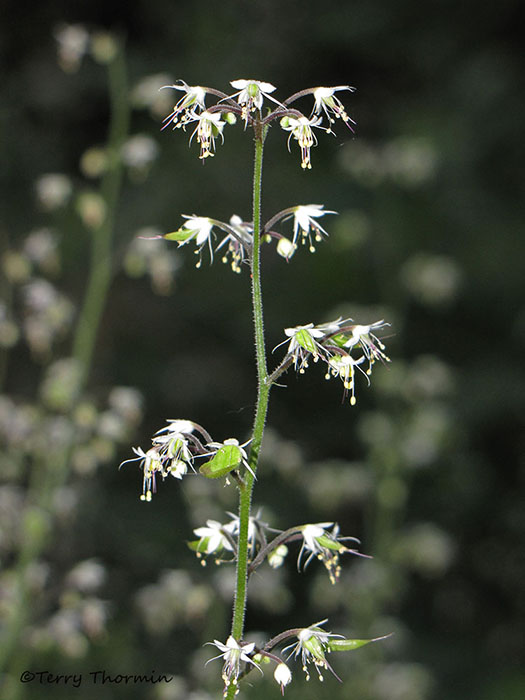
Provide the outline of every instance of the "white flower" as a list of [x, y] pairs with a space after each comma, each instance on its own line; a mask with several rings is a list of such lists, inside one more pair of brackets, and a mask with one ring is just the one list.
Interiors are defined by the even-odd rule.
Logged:
[[248, 663], [254, 666], [262, 673], [259, 665], [252, 660], [249, 655], [253, 653], [255, 647], [254, 643], [239, 643], [231, 636], [229, 636], [225, 645], [217, 640], [208, 643], [216, 646], [222, 653], [211, 659], [206, 663], [222, 657], [224, 661], [222, 672], [222, 677], [225, 684], [224, 695], [226, 695], [228, 688], [230, 684], [237, 685], [239, 676], [241, 671], [241, 663]]
[[324, 205], [309, 204], [311, 205], [299, 205], [294, 208], [293, 216], [294, 218], [294, 228], [293, 245], [297, 243], [298, 236], [301, 235], [303, 244], [309, 241], [309, 248], [310, 252], [314, 252], [315, 248], [312, 241], [312, 233], [316, 242], [322, 241], [322, 235], [328, 236], [327, 231], [315, 220], [327, 214], [337, 214], [337, 212], [329, 210], [324, 210]]
[[[255, 516], [250, 516], [248, 522], [248, 545], [251, 551], [251, 557], [253, 557], [257, 543], [265, 543], [264, 531], [268, 528], [268, 524], [264, 522], [260, 519], [260, 512]], [[240, 520], [238, 516], [232, 513], [228, 512], [232, 519], [230, 522], [224, 525], [224, 529], [233, 535], [238, 536], [240, 528]]]
[[288, 553], [288, 547], [284, 544], [280, 544], [278, 547], [267, 555], [267, 559], [270, 566], [275, 569], [279, 568], [283, 564], [286, 557]]
[[132, 451], [138, 456], [124, 461], [119, 465], [119, 469], [124, 463], [141, 460], [140, 466], [143, 470], [143, 492], [140, 498], [144, 501], [151, 501], [152, 497], [152, 493], [156, 493], [156, 480], [155, 482], [156, 473], [159, 472], [164, 476], [164, 470], [161, 458], [157, 449], [152, 448], [145, 453], [141, 447], [133, 447]]
[[216, 251], [228, 244], [227, 249], [223, 256], [222, 260], [223, 264], [228, 262], [228, 255], [231, 255], [231, 264], [232, 270], [236, 273], [241, 273], [241, 265], [247, 258], [246, 250], [251, 250], [253, 229], [250, 225], [246, 223], [237, 215], [232, 215], [229, 222], [230, 226], [237, 235], [228, 234], [220, 243], [217, 247]]
[[211, 235], [213, 227], [213, 223], [209, 218], [196, 216], [182, 215], [187, 220], [183, 223], [182, 227], [172, 234], [166, 234], [164, 237], [168, 239], [177, 240], [179, 247], [184, 245], [192, 241], [196, 242], [197, 250], [194, 252], [200, 257], [195, 267], [199, 268], [202, 263], [202, 250], [206, 243], [208, 243], [211, 261], [213, 262], [213, 252], [211, 240]]
[[283, 236], [281, 236], [278, 241], [276, 248], [278, 254], [283, 257], [288, 261], [293, 255], [297, 247], [294, 243], [287, 238]]
[[83, 57], [87, 52], [89, 44], [89, 33], [82, 25], [78, 24], [60, 26], [55, 35], [58, 45], [58, 50], [59, 62], [62, 68], [67, 72], [73, 72], [77, 70]]
[[197, 135], [197, 140], [201, 148], [199, 158], [204, 160], [208, 157], [213, 157], [215, 148], [215, 139], [219, 134], [223, 143], [224, 139], [222, 131], [226, 122], [221, 120], [221, 116], [220, 112], [211, 112], [206, 110], [199, 114], [192, 112], [191, 117], [186, 121], [197, 121], [198, 123], [190, 138], [190, 145], [196, 133]]
[[[355, 554], [360, 554], [354, 550], [350, 549], [342, 544], [342, 540], [351, 540], [358, 543], [358, 539], [351, 537], [338, 537], [339, 529], [338, 525], [331, 522], [324, 522], [315, 524], [308, 524], [302, 528], [303, 542], [298, 558], [298, 569], [301, 565], [302, 557], [305, 552], [309, 554], [304, 566], [305, 569], [315, 555], [320, 560], [328, 571], [331, 583], [335, 584], [338, 580], [340, 575], [339, 554], [347, 552]], [[331, 533], [326, 529], [333, 526]]]
[[284, 117], [281, 121], [281, 127], [285, 130], [291, 132], [288, 141], [288, 147], [289, 151], [290, 138], [293, 136], [298, 143], [301, 150], [301, 167], [304, 169], [311, 169], [310, 151], [312, 146], [317, 144], [317, 139], [311, 127], [318, 127], [322, 121], [322, 117], [314, 117], [310, 119], [304, 116], [299, 117]]
[[172, 113], [165, 118], [163, 122], [163, 129], [171, 125], [175, 128], [183, 126], [195, 116], [197, 110], [205, 110], [205, 97], [206, 93], [205, 89], [199, 86], [189, 86], [184, 81], [180, 80], [181, 85], [165, 85], [159, 89], [176, 89], [185, 93], [176, 104], [173, 109]]
[[323, 87], [316, 88], [313, 93], [315, 101], [312, 113], [319, 116], [322, 110], [332, 125], [335, 121], [330, 115], [333, 114], [337, 118], [341, 118], [346, 125], [353, 131], [352, 125], [356, 122], [350, 118], [346, 112], [342, 103], [334, 94], [336, 91], [347, 90], [351, 92], [355, 91], [355, 88], [348, 86], [338, 86], [333, 88]]
[[319, 627], [328, 621], [325, 619], [307, 628], [301, 629], [297, 636], [298, 642], [287, 647], [283, 651], [292, 648], [289, 657], [293, 654], [296, 658], [301, 654], [302, 668], [306, 675], [306, 679], [309, 680], [308, 664], [313, 663], [322, 682], [323, 679], [321, 669], [325, 668], [329, 670], [338, 678], [326, 659], [326, 653], [330, 653], [330, 649], [327, 643], [330, 638], [335, 637], [341, 638], [342, 636], [326, 632]]
[[157, 431], [156, 435], [164, 433], [182, 433], [189, 434], [193, 433], [195, 427], [192, 421], [185, 419], [168, 419], [168, 425], [161, 429]]
[[383, 320], [381, 320], [369, 325], [356, 325], [351, 328], [351, 336], [344, 345], [345, 348], [351, 348], [357, 345], [361, 347], [365, 356], [369, 362], [369, 367], [366, 374], [370, 374], [373, 363], [377, 360], [384, 362], [390, 362], [390, 358], [384, 353], [385, 345], [370, 331], [391, 325]]
[[238, 102], [242, 108], [241, 117], [245, 123], [246, 127], [250, 113], [257, 110], [261, 111], [264, 97], [267, 97], [275, 103], [282, 107], [282, 104], [269, 95], [276, 89], [272, 84], [255, 80], [247, 79], [239, 79], [230, 82], [230, 84], [239, 91], [230, 96], [233, 98], [237, 97]]
[[365, 359], [364, 355], [356, 360], [350, 355], [344, 355], [334, 354], [328, 361], [329, 369], [324, 377], [329, 380], [331, 376], [338, 376], [343, 380], [345, 397], [349, 389], [351, 393], [350, 402], [352, 406], [356, 404], [355, 391], [355, 375], [354, 368], [357, 367], [361, 373], [367, 377], [368, 384], [370, 383], [367, 374], [359, 366]]
[[290, 683], [292, 679], [292, 675], [290, 670], [287, 665], [283, 661], [276, 666], [274, 673], [274, 678], [279, 685], [280, 683], [282, 695], [284, 695], [284, 688]]
[[197, 549], [197, 555], [202, 553], [206, 554], [210, 554], [219, 550], [225, 549], [228, 551], [233, 551], [230, 541], [224, 532], [227, 528], [217, 521], [212, 520], [208, 520], [205, 527], [194, 528], [194, 532], [200, 539]]
[[290, 338], [287, 353], [293, 360], [295, 369], [303, 374], [308, 366], [308, 360], [311, 355], [316, 363], [320, 357], [326, 360], [326, 352], [316, 339], [324, 337], [325, 333], [321, 330], [315, 327], [312, 322], [306, 325], [288, 328], [284, 329], [285, 335]]

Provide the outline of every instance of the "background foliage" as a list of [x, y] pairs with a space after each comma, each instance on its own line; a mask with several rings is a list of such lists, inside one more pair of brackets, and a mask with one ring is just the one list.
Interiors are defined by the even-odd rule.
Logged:
[[[118, 472], [116, 466], [170, 417], [189, 417], [208, 427], [216, 439], [249, 434], [255, 390], [247, 274], [236, 276], [219, 261], [196, 271], [190, 251], [136, 242], [143, 229], [175, 230], [184, 214], [250, 217], [251, 144], [240, 128], [227, 130], [224, 146], [202, 168], [183, 133], [159, 132], [160, 121], [172, 108], [154, 88], [178, 78], [227, 90], [229, 79], [252, 77], [274, 83], [281, 98], [309, 86], [351, 84], [359, 89], [344, 102], [358, 126], [355, 140], [341, 128], [312, 152], [313, 170], [305, 174], [277, 128], [271, 131], [265, 156], [263, 207], [266, 217], [292, 204], [322, 203], [340, 213], [327, 224], [330, 236], [313, 257], [301, 249], [289, 264], [265, 250], [263, 279], [269, 344], [281, 342], [283, 327], [349, 315], [364, 323], [384, 316], [393, 322], [388, 348], [394, 363], [375, 372], [373, 387], [358, 386], [358, 406], [341, 405], [340, 386], [313, 371], [274, 393], [257, 499], [264, 519], [277, 526], [337, 519], [343, 532], [358, 536], [373, 560], [346, 559], [341, 584], [332, 588], [321, 566], [298, 575], [292, 553], [282, 571], [262, 571], [252, 583], [248, 629], [271, 632], [329, 617], [329, 629], [358, 637], [396, 632], [388, 642], [368, 647], [333, 665], [346, 683], [297, 680], [285, 694], [290, 698], [352, 697], [357, 700], [500, 699], [523, 698], [525, 531], [523, 483], [525, 308], [523, 302], [522, 182], [523, 58], [518, 30], [523, 7], [515, 0], [495, 4], [370, 0], [366, 2], [200, 2], [48, 2], [25, 8], [21, 2], [3, 2], [1, 294], [0, 498], [1, 618], [6, 628], [23, 590], [29, 599], [15, 639], [2, 636], [9, 654], [2, 684], [7, 697], [71, 697], [71, 688], [18, 683], [23, 668], [61, 672], [168, 673], [177, 677], [170, 685], [80, 686], [74, 697], [204, 699], [218, 696], [217, 669], [203, 642], [228, 635], [232, 570], [226, 566], [201, 568], [184, 543], [207, 518], [220, 519], [235, 506], [231, 493], [197, 479], [162, 484], [151, 505], [139, 502], [140, 473], [132, 463]], [[117, 85], [116, 95], [133, 104], [129, 134], [148, 137], [122, 150], [123, 180], [115, 213], [112, 278], [81, 398], [72, 396], [76, 369], [68, 363], [90, 270], [90, 245], [102, 228], [109, 195], [96, 175], [101, 153], [88, 150], [106, 144], [112, 108], [108, 97], [106, 38], [103, 29], [124, 43], [129, 86]], [[57, 62], [55, 33], [69, 23], [82, 24], [98, 42], [98, 61], [86, 55], [77, 66]], [[278, 696], [278, 688], [254, 676], [250, 697]], [[52, 172], [66, 179], [41, 179]]]

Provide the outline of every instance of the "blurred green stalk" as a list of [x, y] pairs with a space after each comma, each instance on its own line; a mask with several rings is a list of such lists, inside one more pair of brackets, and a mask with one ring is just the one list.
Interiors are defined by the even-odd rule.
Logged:
[[[72, 403], [72, 409], [79, 400], [88, 378], [101, 319], [112, 278], [114, 227], [117, 207], [121, 190], [123, 171], [121, 149], [129, 131], [130, 114], [127, 85], [127, 72], [123, 47], [119, 45], [115, 54], [107, 64], [110, 106], [110, 121], [108, 137], [109, 165], [100, 185], [100, 192], [106, 207], [106, 214], [102, 223], [91, 231], [91, 259], [86, 290], [73, 339], [72, 358], [78, 367], [78, 380]], [[24, 627], [31, 614], [28, 566], [40, 556], [49, 540], [52, 528], [53, 499], [57, 491], [67, 480], [71, 455], [75, 440], [74, 434], [58, 456], [52, 451], [33, 463], [28, 494], [29, 506], [25, 516], [20, 550], [15, 575], [16, 598], [2, 636], [0, 647], [0, 670], [7, 668], [19, 642]], [[14, 661], [18, 667], [23, 663], [22, 655], [19, 650]], [[19, 683], [15, 688], [13, 698], [18, 697], [22, 687]]]

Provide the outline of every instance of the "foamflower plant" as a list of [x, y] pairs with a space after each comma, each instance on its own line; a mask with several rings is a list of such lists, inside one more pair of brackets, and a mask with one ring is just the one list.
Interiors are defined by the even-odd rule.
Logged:
[[217, 251], [236, 274], [246, 273], [250, 277], [258, 387], [252, 431], [248, 436], [214, 439], [208, 429], [189, 419], [171, 419], [154, 434], [149, 448], [133, 447], [134, 456], [121, 464], [136, 462], [142, 471], [142, 500], [151, 504], [159, 482], [172, 475], [179, 483], [189, 476], [213, 480], [217, 485], [237, 490], [239, 510], [223, 523], [210, 518], [193, 532], [196, 538], [187, 543], [203, 565], [210, 556], [220, 565], [236, 566], [231, 629], [222, 636], [227, 640], [208, 642], [220, 652], [209, 661], [222, 660], [223, 697], [229, 700], [251, 685], [242, 681], [251, 671], [270, 668], [282, 695], [295, 677], [288, 664], [298, 659], [309, 680], [312, 666], [321, 681], [325, 670], [335, 674], [327, 658], [330, 653], [351, 651], [378, 639], [350, 639], [322, 628], [327, 620], [277, 633], [261, 646], [250, 640], [245, 628], [249, 578], [264, 564], [276, 568], [283, 565], [291, 549], [297, 548], [297, 569], [302, 575], [312, 560], [319, 560], [325, 568], [332, 584], [339, 582], [344, 554], [367, 556], [356, 549], [360, 543], [355, 537], [340, 534], [339, 525], [332, 521], [292, 525], [281, 531], [251, 512], [271, 390], [291, 368], [302, 375], [313, 365], [324, 365], [326, 378], [337, 377], [343, 381], [343, 396], [350, 395], [350, 406], [356, 405], [356, 376], [362, 375], [366, 384], [370, 384], [373, 364], [390, 362], [381, 336], [388, 323], [382, 320], [338, 318], [323, 322], [295, 319], [284, 330], [284, 340], [275, 339], [274, 353], [280, 349], [281, 358], [270, 368], [263, 319], [263, 299], [261, 279], [261, 247], [269, 244], [288, 263], [303, 244], [314, 254], [317, 245], [330, 239], [323, 218], [337, 213], [321, 204], [292, 204], [263, 223], [261, 215], [263, 150], [271, 130], [284, 133], [289, 150], [294, 142], [299, 148], [301, 169], [308, 172], [312, 167], [312, 151], [323, 134], [333, 134], [338, 122], [353, 131], [355, 125], [342, 101], [355, 90], [349, 85], [306, 88], [286, 98], [277, 98], [278, 88], [269, 82], [241, 78], [230, 81], [232, 92], [204, 86], [192, 86], [182, 80], [164, 88], [174, 90], [176, 102], [161, 127], [189, 133], [189, 143], [196, 141], [200, 147], [199, 159], [204, 163], [219, 152], [218, 145], [226, 143], [228, 131], [238, 123], [254, 142], [253, 193], [250, 219], [233, 213], [227, 222], [214, 218], [211, 212], [183, 216], [183, 224], [166, 233], [151, 238], [162, 238], [181, 248], [194, 247], [200, 268], [205, 250], [212, 264]]

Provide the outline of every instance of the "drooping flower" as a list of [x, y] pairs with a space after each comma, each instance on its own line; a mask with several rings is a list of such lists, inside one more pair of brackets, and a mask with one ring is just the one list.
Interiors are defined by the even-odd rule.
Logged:
[[318, 127], [322, 121], [322, 117], [313, 117], [310, 119], [304, 116], [296, 117], [286, 117], [282, 118], [280, 124], [283, 129], [290, 132], [288, 139], [288, 149], [292, 135], [297, 142], [301, 150], [301, 167], [304, 169], [311, 169], [310, 151], [312, 146], [317, 145], [317, 139], [313, 131], [312, 127]]
[[373, 363], [377, 360], [384, 362], [390, 362], [390, 358], [384, 352], [385, 346], [377, 336], [371, 331], [391, 325], [383, 320], [381, 320], [368, 325], [355, 325], [350, 327], [351, 333], [350, 337], [344, 345], [345, 348], [351, 348], [357, 346], [361, 347], [362, 351], [369, 362], [369, 367], [366, 374], [370, 375]]
[[181, 91], [184, 93], [174, 107], [172, 112], [164, 119], [162, 130], [172, 125], [172, 128], [180, 128], [193, 119], [198, 110], [205, 110], [205, 97], [206, 93], [205, 89], [199, 86], [189, 86], [182, 80], [178, 80], [182, 85], [166, 85], [161, 87], [161, 89], [173, 89]]
[[213, 520], [207, 520], [206, 527], [201, 527], [194, 529], [194, 533], [200, 538], [195, 548], [196, 553], [199, 558], [204, 554], [206, 555], [216, 553], [220, 553], [223, 549], [232, 552], [233, 548], [231, 542], [226, 534], [228, 530], [227, 526], [223, 526], [220, 522]]
[[198, 249], [194, 252], [200, 257], [195, 267], [199, 268], [202, 263], [202, 250], [206, 243], [208, 244], [211, 259], [213, 262], [213, 252], [211, 238], [213, 224], [212, 220], [207, 217], [200, 217], [193, 215], [182, 215], [186, 220], [178, 230], [164, 235], [164, 239], [178, 241], [179, 248], [193, 240], [196, 244]]
[[287, 665], [283, 661], [276, 666], [274, 673], [274, 678], [281, 687], [281, 691], [284, 696], [284, 688], [291, 682], [292, 678], [292, 674], [290, 670]]
[[320, 626], [328, 621], [325, 619], [299, 631], [296, 643], [288, 646], [282, 651], [285, 651], [291, 648], [290, 656], [294, 655], [295, 658], [301, 655], [302, 667], [306, 675], [306, 680], [310, 679], [308, 664], [313, 663], [321, 681], [323, 680], [322, 669], [329, 669], [337, 679], [340, 680], [331, 667], [326, 658], [326, 654], [331, 652], [328, 644], [329, 638], [341, 638], [342, 635], [333, 634], [322, 630]]
[[293, 244], [295, 245], [300, 234], [303, 245], [308, 239], [310, 252], [315, 252], [315, 247], [312, 238], [317, 242], [321, 241], [323, 235], [328, 237], [328, 234], [322, 226], [315, 220], [327, 214], [337, 214], [337, 212], [329, 210], [324, 210], [324, 205], [309, 204], [311, 205], [299, 205], [295, 207], [293, 212], [294, 224], [294, 229]]
[[222, 674], [222, 678], [225, 684], [224, 693], [225, 697], [229, 687], [231, 685], [237, 686], [242, 664], [251, 664], [262, 673], [260, 666], [250, 657], [255, 648], [255, 643], [250, 643], [238, 642], [230, 635], [225, 644], [217, 640], [208, 643], [217, 647], [221, 653], [208, 661], [209, 662], [220, 658], [224, 659]]
[[308, 361], [311, 355], [314, 362], [318, 361], [320, 356], [325, 360], [327, 356], [325, 349], [317, 340], [325, 336], [324, 332], [315, 327], [312, 322], [306, 325], [288, 328], [284, 330], [286, 336], [290, 338], [287, 353], [292, 359], [296, 370], [303, 374], [308, 366]]
[[[265, 544], [266, 540], [264, 532], [268, 529], [268, 524], [260, 519], [260, 512], [255, 516], [250, 516], [248, 522], [248, 547], [250, 550], [250, 555], [253, 559], [257, 545]], [[240, 528], [240, 518], [235, 514], [228, 512], [232, 519], [230, 522], [224, 525], [224, 529], [225, 529], [234, 536], [238, 536]]]
[[163, 458], [170, 461], [170, 465], [173, 475], [180, 479], [187, 471], [187, 465], [193, 467], [193, 456], [190, 450], [188, 439], [183, 432], [174, 428], [169, 426], [157, 432], [152, 441], [154, 445], [158, 447], [159, 455]]
[[228, 262], [228, 256], [231, 256], [231, 264], [232, 270], [236, 273], [241, 273], [241, 264], [247, 260], [247, 251], [251, 250], [252, 245], [253, 227], [245, 222], [238, 215], [233, 215], [230, 219], [229, 224], [237, 235], [229, 234], [221, 241], [216, 250], [220, 249], [227, 244], [227, 248], [222, 259], [223, 264]]
[[246, 127], [250, 113], [257, 110], [261, 111], [264, 97], [266, 97], [278, 105], [282, 107], [283, 105], [270, 95], [276, 88], [272, 84], [250, 79], [239, 79], [230, 82], [230, 84], [239, 91], [230, 96], [233, 98], [237, 97], [237, 101], [242, 107], [241, 117], [244, 122]]
[[276, 249], [278, 254], [283, 257], [288, 261], [294, 254], [297, 247], [293, 242], [284, 236], [280, 236], [277, 243]]
[[365, 359], [364, 355], [355, 360], [350, 354], [335, 354], [328, 359], [328, 370], [325, 376], [326, 379], [329, 379], [333, 376], [338, 376], [342, 379], [344, 387], [344, 395], [346, 396], [348, 391], [350, 391], [350, 403], [352, 406], [356, 404], [355, 391], [355, 368], [359, 369], [360, 372], [366, 376], [368, 383], [370, 383], [367, 373], [362, 370], [359, 366]]
[[[119, 469], [124, 464], [130, 462], [140, 460], [140, 465], [143, 470], [143, 491], [140, 497], [141, 500], [149, 502], [152, 500], [152, 494], [156, 492], [156, 475], [159, 474], [164, 478], [169, 473], [166, 461], [161, 456], [157, 448], [151, 448], [146, 452], [140, 447], [133, 447], [132, 450], [137, 456], [124, 461], [119, 465]], [[178, 478], [182, 478], [182, 474]]]
[[199, 114], [195, 112], [191, 112], [191, 117], [186, 121], [191, 122], [195, 121], [198, 122], [190, 138], [190, 145], [195, 135], [197, 135], [197, 141], [200, 145], [200, 153], [199, 158], [203, 160], [209, 157], [213, 157], [215, 149], [215, 139], [220, 135], [222, 143], [224, 141], [223, 130], [226, 121], [221, 120], [221, 116], [220, 112], [211, 112], [207, 110]]
[[341, 118], [344, 123], [353, 131], [353, 126], [356, 122], [350, 118], [346, 112], [344, 107], [340, 100], [335, 96], [335, 92], [343, 90], [354, 92], [356, 88], [349, 86], [339, 86], [335, 87], [320, 87], [315, 89], [313, 93], [315, 101], [312, 114], [319, 116], [323, 110], [331, 125], [336, 121], [330, 116], [333, 115], [337, 118]]
[[[318, 558], [323, 564], [327, 570], [332, 584], [335, 584], [339, 579], [341, 568], [339, 564], [339, 554], [346, 553], [360, 554], [354, 549], [350, 549], [341, 542], [350, 540], [357, 543], [359, 542], [356, 538], [350, 537], [338, 537], [339, 529], [338, 525], [331, 522], [323, 522], [325, 523], [309, 524], [305, 525], [302, 529], [303, 543], [298, 558], [298, 567], [301, 566], [303, 555], [309, 553], [303, 568], [306, 568], [314, 556]], [[332, 526], [332, 532], [327, 530]]]
[[178, 419], [169, 421], [167, 426], [159, 430], [152, 439], [153, 446], [146, 452], [140, 447], [132, 448], [136, 457], [123, 461], [119, 467], [126, 463], [140, 460], [140, 466], [143, 470], [143, 492], [141, 496], [141, 500], [150, 502], [152, 498], [152, 494], [156, 492], [156, 476], [160, 475], [163, 480], [170, 475], [180, 480], [188, 472], [188, 468], [193, 469], [194, 454], [192, 447], [198, 455], [204, 451], [199, 439], [191, 437], [191, 443], [189, 437], [194, 429], [198, 428], [205, 433], [204, 429], [191, 421]]

